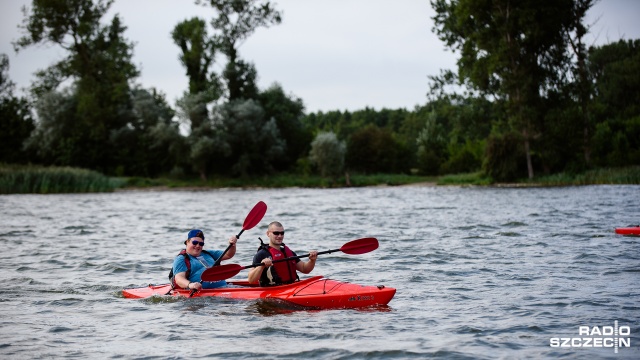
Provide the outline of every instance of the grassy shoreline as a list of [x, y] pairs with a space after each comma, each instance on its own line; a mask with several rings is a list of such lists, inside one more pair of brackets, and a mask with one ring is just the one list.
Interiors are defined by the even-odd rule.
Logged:
[[177, 189], [256, 188], [284, 188], [291, 187], [314, 188], [331, 188], [381, 186], [482, 186], [511, 187], [541, 187], [595, 185], [612, 184], [623, 184], [640, 185], [640, 165], [622, 168], [602, 169], [591, 170], [578, 174], [568, 174], [564, 173], [534, 178], [533, 180], [525, 179], [510, 183], [497, 183], [486, 177], [480, 172], [473, 173], [437, 176], [424, 176], [397, 174], [350, 175], [348, 179], [344, 176], [333, 180], [316, 176], [306, 176], [291, 174], [284, 174], [246, 179], [215, 178], [204, 181], [197, 179], [189, 180], [130, 178], [126, 179], [126, 184], [121, 188], [126, 190], [150, 188]]
[[14, 165], [0, 164], [0, 194], [43, 194], [66, 193], [109, 192], [123, 186], [125, 182], [120, 179], [108, 177], [96, 171], [77, 168], [65, 167], [47, 167], [35, 165]]
[[0, 164], [0, 194], [15, 194], [34, 193], [39, 194], [64, 193], [101, 192], [169, 189], [200, 190], [230, 188], [242, 189], [265, 188], [288, 188], [292, 187], [311, 188], [329, 188], [387, 186], [488, 186], [511, 187], [570, 186], [612, 184], [640, 184], [640, 166], [596, 169], [577, 174], [564, 173], [538, 177], [532, 180], [525, 179], [511, 183], [496, 183], [479, 172], [475, 173], [437, 176], [424, 176], [400, 174], [373, 174], [369, 175], [353, 174], [335, 179], [329, 179], [314, 175], [280, 174], [249, 178], [212, 178], [205, 181], [199, 179], [143, 178], [138, 177], [124, 178], [108, 177], [95, 171], [65, 167], [46, 167], [31, 165], [12, 165]]
[[166, 188], [170, 189], [185, 188], [205, 189], [210, 188], [288, 188], [292, 187], [309, 188], [332, 188], [378, 186], [392, 186], [422, 183], [436, 183], [437, 177], [416, 176], [400, 174], [351, 175], [348, 179], [342, 176], [336, 179], [329, 179], [314, 175], [308, 176], [289, 174], [276, 174], [276, 175], [247, 178], [224, 178], [216, 177], [204, 181], [199, 179], [181, 180], [162, 178], [155, 179], [139, 178], [129, 178], [125, 179], [124, 189], [148, 188]]

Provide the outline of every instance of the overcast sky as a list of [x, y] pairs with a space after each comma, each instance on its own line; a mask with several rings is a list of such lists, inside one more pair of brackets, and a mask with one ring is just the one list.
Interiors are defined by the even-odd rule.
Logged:
[[[277, 8], [283, 12], [283, 23], [272, 27], [259, 29], [238, 49], [242, 58], [254, 63], [258, 71], [258, 86], [263, 89], [278, 81], [286, 92], [302, 99], [308, 112], [339, 110], [353, 111], [365, 108], [411, 109], [426, 102], [429, 75], [438, 75], [441, 69], [455, 69], [456, 55], [446, 50], [432, 31], [434, 13], [428, 0], [276, 0]], [[164, 93], [172, 106], [187, 88], [188, 80], [178, 59], [179, 51], [169, 34], [178, 22], [196, 16], [209, 20], [215, 13], [209, 8], [195, 5], [193, 0], [116, 0], [104, 22], [118, 12], [127, 28], [124, 36], [135, 44], [133, 61], [142, 73], [136, 81], [146, 88], [154, 87]], [[24, 19], [20, 7], [31, 4], [30, 0], [0, 0], [0, 52], [9, 55], [10, 64], [9, 77], [20, 89], [29, 86], [34, 79], [33, 73], [62, 58], [65, 52], [55, 46], [42, 46], [15, 53], [11, 44], [21, 35], [18, 26]], [[640, 39], [640, 0], [603, 0], [591, 9], [588, 21], [593, 26], [588, 43], [599, 45], [623, 39]], [[222, 68], [218, 64], [215, 69], [219, 73]]]

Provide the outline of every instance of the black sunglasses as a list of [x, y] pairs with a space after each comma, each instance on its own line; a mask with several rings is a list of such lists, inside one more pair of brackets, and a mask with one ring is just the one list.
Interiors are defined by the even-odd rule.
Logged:
[[284, 235], [285, 233], [285, 231], [272, 231], [272, 232], [275, 236]]
[[202, 245], [203, 247], [205, 243], [204, 242], [194, 241], [196, 240], [192, 241], [192, 243], [194, 246], [199, 245], [202, 247]]

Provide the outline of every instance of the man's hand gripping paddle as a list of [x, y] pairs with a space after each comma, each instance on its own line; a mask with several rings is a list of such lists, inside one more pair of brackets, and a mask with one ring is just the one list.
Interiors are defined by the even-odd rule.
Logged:
[[[253, 208], [247, 216], [244, 221], [242, 229], [236, 236], [237, 239], [239, 239], [241, 234], [246, 230], [248, 230], [256, 226], [262, 219], [267, 210], [267, 205], [263, 201], [259, 201]], [[213, 266], [218, 266], [227, 252], [231, 248], [232, 244], [230, 244], [223, 253], [216, 261]]]

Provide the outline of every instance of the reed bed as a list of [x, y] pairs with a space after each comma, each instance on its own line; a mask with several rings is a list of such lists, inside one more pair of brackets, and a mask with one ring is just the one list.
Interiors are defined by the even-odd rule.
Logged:
[[577, 174], [560, 173], [535, 179], [532, 181], [542, 185], [549, 186], [564, 186], [587, 185], [616, 184], [640, 184], [640, 166], [632, 166], [621, 168], [602, 168], [590, 170], [583, 173]]
[[113, 178], [110, 178], [98, 172], [84, 169], [67, 167], [49, 167], [30, 165], [25, 166], [21, 165], [0, 165], [0, 194], [33, 193], [41, 194], [62, 193], [110, 192], [121, 186], [124, 181]]

